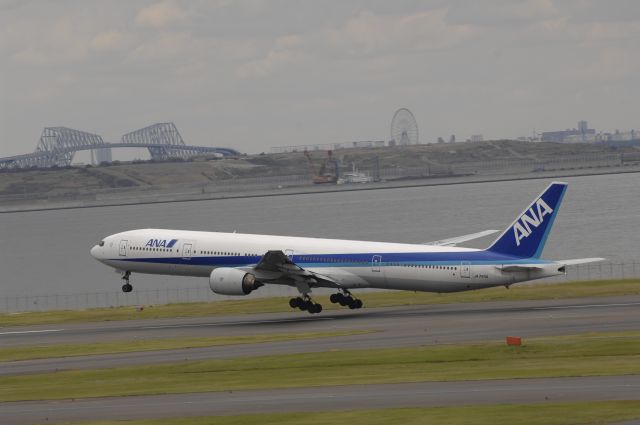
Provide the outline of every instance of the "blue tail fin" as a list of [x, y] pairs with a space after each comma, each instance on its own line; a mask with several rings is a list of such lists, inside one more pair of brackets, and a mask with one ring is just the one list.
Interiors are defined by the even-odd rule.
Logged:
[[541, 193], [495, 241], [487, 250], [496, 253], [509, 255], [524, 258], [539, 258], [559, 209], [562, 200], [567, 187], [567, 183], [553, 182]]

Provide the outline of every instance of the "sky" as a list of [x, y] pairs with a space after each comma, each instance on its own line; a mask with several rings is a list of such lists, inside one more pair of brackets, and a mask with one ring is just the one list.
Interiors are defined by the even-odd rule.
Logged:
[[421, 143], [455, 135], [458, 141], [480, 133], [487, 139], [526, 136], [538, 131], [572, 128], [583, 118], [599, 131], [640, 129], [637, 111], [640, 105], [640, 0], [469, 0], [465, 1], [311, 0], [60, 0], [54, 1], [0, 0], [0, 157], [33, 151], [45, 126], [65, 126], [102, 135], [106, 141], [118, 141], [122, 134], [158, 122], [174, 121], [187, 144], [231, 147], [247, 153], [268, 152], [275, 146], [390, 139], [390, 121], [397, 108], [410, 108], [418, 122]]

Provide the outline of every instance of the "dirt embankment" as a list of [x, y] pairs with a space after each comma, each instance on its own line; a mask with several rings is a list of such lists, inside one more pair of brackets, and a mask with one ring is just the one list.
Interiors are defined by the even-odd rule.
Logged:
[[[279, 176], [309, 175], [309, 163], [302, 152], [289, 153], [252, 155], [235, 158], [213, 159], [201, 158], [186, 162], [142, 163], [123, 163], [106, 166], [37, 170], [17, 170], [0, 172], [0, 196], [63, 196], [67, 194], [89, 193], [100, 190], [138, 187], [143, 188], [165, 187], [187, 184], [207, 184], [251, 177], [255, 178]], [[592, 144], [567, 144], [506, 141], [485, 141], [487, 142], [421, 145], [398, 147], [348, 149], [333, 151], [333, 157], [346, 169], [350, 169], [352, 164], [362, 170], [372, 170], [377, 162], [380, 168], [435, 166], [451, 166], [493, 161], [526, 160], [539, 161], [584, 155], [609, 155], [614, 154], [637, 155], [640, 151], [634, 147], [618, 148]], [[314, 151], [309, 153], [317, 169], [327, 159], [327, 151]]]

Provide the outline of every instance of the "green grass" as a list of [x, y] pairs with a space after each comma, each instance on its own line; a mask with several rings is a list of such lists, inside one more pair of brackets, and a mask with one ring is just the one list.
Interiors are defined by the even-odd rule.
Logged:
[[407, 425], [427, 424], [450, 425], [494, 425], [499, 424], [574, 425], [603, 424], [640, 418], [640, 401], [599, 401], [591, 402], [478, 405], [454, 407], [410, 408], [378, 409], [364, 410], [262, 414], [184, 418], [170, 418], [123, 421], [105, 421], [74, 423], [74, 425], [250, 425], [266, 425], [270, 424], [289, 425], [315, 425], [344, 424], [357, 425], [361, 424], [374, 425], [400, 424]]
[[103, 343], [63, 344], [36, 346], [22, 346], [6, 348], [0, 348], [0, 362], [58, 357], [66, 357], [92, 355], [135, 352], [219, 346], [226, 345], [250, 344], [294, 340], [300, 340], [331, 337], [349, 336], [374, 332], [370, 330], [321, 332], [298, 334], [286, 334], [252, 335], [217, 337], [189, 338], [143, 339], [139, 340], [107, 342]]
[[0, 377], [0, 401], [32, 400], [175, 393], [361, 384], [376, 384], [410, 382], [585, 376], [635, 374], [640, 373], [640, 332], [597, 334], [530, 340], [520, 347], [508, 347], [502, 343], [464, 344], [416, 348], [352, 350], [189, 362], [97, 370], [83, 370], [52, 373]]
[[[507, 290], [502, 287], [450, 294], [417, 293], [404, 291], [366, 292], [357, 293], [365, 302], [365, 307], [382, 307], [473, 302], [534, 300], [629, 295], [640, 295], [640, 280], [636, 279], [612, 280], [573, 282], [554, 284], [528, 284], [516, 285]], [[11, 326], [79, 322], [187, 317], [198, 317], [216, 315], [228, 315], [252, 313], [270, 313], [291, 311], [287, 303], [288, 298], [278, 297], [247, 300], [234, 300], [205, 303], [189, 303], [148, 306], [141, 312], [132, 307], [107, 308], [71, 311], [32, 312], [16, 314], [0, 314], [0, 326]], [[323, 297], [317, 297], [327, 310], [341, 308], [331, 304]]]

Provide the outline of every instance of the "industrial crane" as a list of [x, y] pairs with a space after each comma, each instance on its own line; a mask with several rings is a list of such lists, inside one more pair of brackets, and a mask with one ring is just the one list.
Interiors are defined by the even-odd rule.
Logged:
[[338, 181], [338, 170], [337, 161], [333, 159], [331, 150], [327, 150], [327, 159], [323, 163], [318, 172], [315, 166], [308, 151], [305, 149], [304, 154], [308, 161], [314, 184], [323, 184], [327, 183], [334, 184]]

